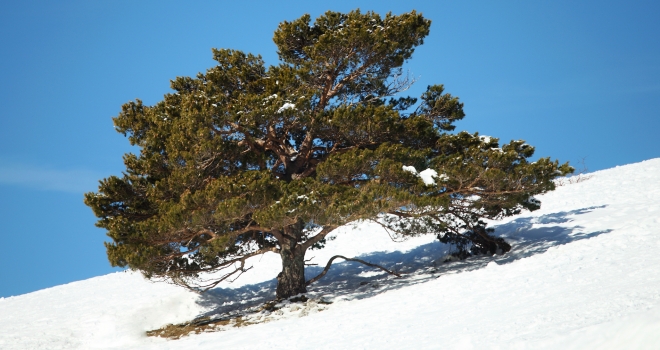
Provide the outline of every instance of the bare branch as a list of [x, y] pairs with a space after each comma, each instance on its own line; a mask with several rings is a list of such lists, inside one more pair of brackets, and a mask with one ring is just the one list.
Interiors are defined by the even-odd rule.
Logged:
[[334, 260], [338, 258], [345, 259], [343, 260], [358, 262], [368, 266], [377, 268], [382, 270], [388, 273], [396, 276], [401, 278], [401, 274], [387, 269], [379, 265], [370, 263], [360, 259], [352, 258], [347, 258], [341, 255], [334, 255], [328, 262], [325, 268], [320, 274], [306, 282], [306, 285], [309, 285], [317, 281], [325, 275], [329, 270]]
[[[222, 282], [237, 274], [239, 274], [232, 281], [239, 277], [243, 273], [252, 268], [252, 267], [245, 268], [245, 263], [248, 258], [268, 252], [274, 252], [279, 253], [279, 249], [273, 247], [269, 248], [261, 249], [238, 258], [227, 261], [218, 267], [212, 269], [209, 271], [220, 271], [235, 265], [237, 263], [241, 264], [232, 271], [227, 273], [219, 278], [214, 278], [211, 283], [195, 287], [192, 286], [184, 280], [176, 276], [169, 276], [175, 284], [180, 285], [190, 290], [201, 294], [216, 286]], [[206, 270], [201, 270], [198, 272], [210, 272]]]

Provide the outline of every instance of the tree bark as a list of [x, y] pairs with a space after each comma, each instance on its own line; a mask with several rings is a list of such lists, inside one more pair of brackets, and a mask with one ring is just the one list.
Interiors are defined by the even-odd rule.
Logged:
[[285, 299], [295, 295], [307, 292], [304, 271], [305, 262], [304, 258], [306, 250], [299, 244], [304, 226], [305, 225], [301, 222], [285, 227], [282, 237], [279, 241], [280, 245], [280, 254], [282, 261], [282, 270], [277, 277], [278, 282], [276, 292], [277, 299]]

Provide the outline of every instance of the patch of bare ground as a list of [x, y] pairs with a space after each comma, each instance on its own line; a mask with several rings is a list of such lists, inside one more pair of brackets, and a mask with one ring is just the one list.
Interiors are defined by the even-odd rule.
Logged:
[[209, 332], [223, 331], [233, 327], [242, 327], [260, 323], [264, 323], [283, 318], [295, 316], [302, 317], [325, 310], [331, 302], [320, 299], [309, 299], [303, 295], [286, 300], [276, 301], [270, 301], [258, 306], [246, 309], [232, 314], [228, 314], [198, 318], [191, 321], [178, 324], [169, 324], [161, 328], [145, 332], [147, 336], [153, 336], [171, 339], [178, 339], [185, 336]]

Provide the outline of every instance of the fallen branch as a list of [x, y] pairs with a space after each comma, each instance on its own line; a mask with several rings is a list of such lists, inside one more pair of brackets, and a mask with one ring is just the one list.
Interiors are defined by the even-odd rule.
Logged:
[[325, 268], [320, 274], [306, 282], [306, 285], [309, 285], [317, 281], [325, 275], [329, 270], [334, 260], [338, 258], [341, 258], [347, 261], [352, 261], [361, 263], [368, 266], [377, 268], [382, 270], [388, 273], [396, 276], [401, 278], [400, 274], [387, 269], [379, 265], [370, 263], [360, 259], [350, 258], [345, 257], [341, 255], [335, 255], [329, 260]]

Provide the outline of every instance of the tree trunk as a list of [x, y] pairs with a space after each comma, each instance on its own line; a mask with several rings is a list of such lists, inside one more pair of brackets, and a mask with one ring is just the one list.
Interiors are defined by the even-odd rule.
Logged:
[[304, 223], [300, 222], [296, 224], [289, 226], [284, 229], [284, 236], [280, 242], [280, 254], [282, 261], [282, 270], [277, 277], [278, 283], [276, 291], [276, 295], [277, 299], [285, 299], [295, 295], [307, 292], [304, 271], [304, 260], [305, 252], [298, 243], [302, 236], [302, 231], [304, 227]]

